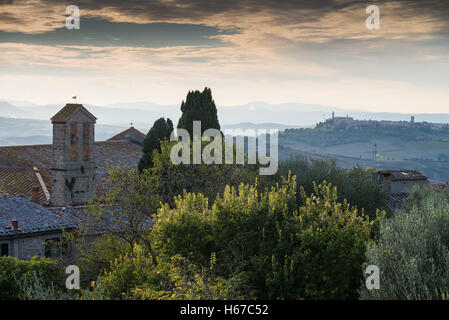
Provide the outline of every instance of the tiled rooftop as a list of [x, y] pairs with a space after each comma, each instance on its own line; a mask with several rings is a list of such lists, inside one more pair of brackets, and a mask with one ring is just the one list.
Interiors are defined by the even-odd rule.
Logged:
[[[40, 186], [40, 184], [36, 175], [32, 167], [14, 168], [4, 168], [0, 167], [0, 190], [6, 191], [11, 195], [22, 195], [32, 200], [32, 188], [35, 186]], [[40, 203], [45, 203], [47, 199], [42, 188], [40, 187], [39, 190], [39, 197]]]
[[90, 118], [95, 121], [96, 117], [89, 112], [82, 104], [78, 104], [70, 103], [71, 104], [66, 104], [58, 113], [54, 115], [51, 119], [52, 122], [63, 122], [70, 118], [77, 110], [80, 110]]
[[403, 180], [425, 180], [429, 179], [426, 176], [415, 170], [380, 170], [375, 173], [382, 175], [385, 179], [386, 178], [390, 179], [394, 181]]
[[[125, 215], [117, 214], [109, 214], [105, 211], [103, 211], [101, 217], [95, 216], [91, 216], [85, 207], [81, 206], [79, 207], [57, 208], [48, 208], [52, 213], [67, 220], [78, 228], [83, 225], [89, 225], [93, 229], [90, 229], [100, 233], [106, 230], [115, 231], [122, 231], [117, 229], [127, 225], [129, 223]], [[153, 221], [149, 216], [145, 221], [142, 226], [144, 228], [148, 228], [153, 225]]]
[[[50, 171], [52, 159], [52, 145], [33, 145], [29, 146], [16, 146], [0, 147], [0, 191], [4, 191], [11, 195], [18, 195], [31, 196], [31, 188], [35, 185], [40, 185], [33, 171], [33, 167], [37, 167], [40, 171], [41, 175], [48, 190], [50, 190]], [[95, 142], [95, 155], [97, 167], [96, 172], [96, 183], [100, 184], [102, 178], [107, 174], [107, 166], [114, 167], [120, 166], [124, 168], [136, 168], [142, 153], [141, 147], [134, 143], [125, 140], [123, 141], [109, 141]], [[43, 191], [40, 189], [40, 195], [44, 201]]]
[[[75, 224], [63, 217], [54, 214], [47, 209], [35, 203], [24, 197], [18, 196], [8, 196], [0, 192], [0, 236], [6, 236], [20, 234], [33, 233], [47, 231], [56, 231], [62, 228], [69, 229], [74, 228]], [[15, 231], [12, 227], [11, 219], [17, 219], [19, 229]]]
[[130, 128], [116, 135], [109, 139], [107, 140], [110, 141], [121, 141], [125, 140], [137, 143], [141, 145], [143, 144], [143, 140], [145, 139], [145, 134], [144, 134], [133, 127], [130, 127]]

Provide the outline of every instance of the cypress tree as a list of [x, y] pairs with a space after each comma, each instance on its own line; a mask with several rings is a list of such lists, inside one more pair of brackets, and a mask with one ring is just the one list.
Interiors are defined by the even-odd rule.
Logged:
[[154, 150], [160, 150], [160, 140], [169, 140], [171, 133], [173, 130], [173, 123], [168, 117], [166, 121], [164, 118], [159, 118], [161, 119], [156, 120], [152, 127], [147, 134], [143, 142], [143, 153], [142, 157], [139, 162], [138, 167], [139, 172], [142, 172], [143, 169], [147, 169], [153, 167], [152, 156]]
[[216, 106], [212, 96], [211, 89], [206, 87], [203, 92], [197, 91], [189, 91], [185, 101], [182, 101], [181, 107], [182, 115], [178, 123], [177, 128], [181, 128], [187, 130], [190, 134], [193, 138], [193, 121], [201, 121], [201, 135], [206, 130], [212, 128], [220, 130], [220, 125], [218, 119]]

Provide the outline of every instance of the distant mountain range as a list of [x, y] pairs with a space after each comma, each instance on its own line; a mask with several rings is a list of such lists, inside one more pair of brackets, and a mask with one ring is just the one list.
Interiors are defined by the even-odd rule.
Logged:
[[[357, 110], [350, 110], [329, 106], [298, 103], [269, 104], [264, 102], [256, 101], [244, 105], [228, 106], [217, 106], [220, 123], [224, 125], [233, 125], [241, 123], [269, 123], [291, 127], [308, 127], [313, 126], [317, 123], [331, 117], [332, 111], [337, 116], [344, 116], [348, 115], [357, 119], [386, 120], [409, 120], [413, 114], [417, 122], [424, 121], [442, 123], [449, 123], [449, 114], [426, 114], [380, 113]], [[176, 124], [181, 114], [179, 105], [161, 105], [148, 102], [135, 102], [133, 103], [119, 103], [99, 106], [84, 104], [98, 119], [98, 123], [123, 126], [129, 126], [130, 122], [142, 124], [146, 127], [151, 126], [159, 117], [170, 117]], [[29, 102], [0, 100], [0, 117], [9, 117], [31, 119], [47, 120], [63, 107], [64, 103], [44, 105], [39, 105]]]
[[[0, 117], [0, 146], [19, 145], [46, 144], [50, 144], [52, 141], [52, 126], [49, 120], [22, 119], [14, 118]], [[97, 124], [95, 132], [97, 142], [98, 141], [106, 140], [118, 133], [128, 128], [126, 127], [113, 125]], [[146, 130], [143, 128], [138, 128], [141, 130]]]
[[[298, 103], [269, 104], [264, 102], [257, 101], [246, 104], [234, 106], [217, 106], [219, 119], [223, 129], [276, 129], [283, 130], [287, 128], [304, 127], [312, 127], [317, 123], [331, 117], [332, 111], [337, 116], [349, 116], [358, 119], [387, 120], [410, 120], [410, 116], [414, 115], [416, 123], [422, 121], [440, 123], [449, 123], [449, 114], [412, 114], [390, 113], [376, 113], [359, 110], [349, 110], [328, 106]], [[63, 107], [65, 103], [41, 105], [25, 101], [18, 101], [0, 100], [0, 145], [8, 145], [46, 143], [51, 143], [51, 125], [49, 119]], [[170, 117], [176, 125], [181, 114], [180, 105], [160, 105], [148, 102], [135, 102], [133, 103], [119, 103], [102, 106], [84, 104], [97, 118], [96, 140], [103, 140], [129, 127], [131, 122], [138, 129], [146, 134], [156, 119], [163, 117]]]

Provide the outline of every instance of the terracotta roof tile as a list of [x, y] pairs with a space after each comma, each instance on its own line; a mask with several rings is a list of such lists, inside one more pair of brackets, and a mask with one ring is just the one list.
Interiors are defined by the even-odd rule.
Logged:
[[[0, 190], [13, 195], [23, 195], [27, 197], [31, 197], [31, 189], [33, 185], [39, 185], [36, 175], [33, 171], [33, 167], [37, 167], [48, 190], [50, 190], [50, 171], [52, 160], [52, 145], [34, 145], [30, 146], [16, 146], [0, 147]], [[96, 183], [99, 184], [107, 172], [107, 166], [115, 167], [120, 166], [124, 168], [136, 168], [139, 160], [142, 154], [142, 148], [134, 143], [127, 141], [104, 141], [100, 142], [95, 142], [95, 155], [97, 167], [96, 172]], [[40, 189], [40, 196], [45, 196]], [[2, 158], [7, 160], [2, 162]]]
[[136, 143], [140, 145], [142, 145], [145, 138], [145, 134], [144, 134], [133, 127], [130, 127], [130, 128], [116, 135], [109, 139], [107, 140], [110, 141], [121, 141], [125, 140]]
[[21, 168], [4, 168], [0, 167], [0, 190], [7, 191], [8, 194], [12, 196], [22, 195], [32, 200], [32, 188], [35, 186], [39, 186], [39, 197], [40, 203], [45, 203], [47, 199], [42, 188], [41, 188], [37, 177], [33, 169], [29, 167]]
[[51, 119], [52, 122], [63, 122], [67, 120], [78, 110], [82, 110], [83, 114], [84, 113], [90, 118], [91, 118], [94, 122], [97, 118], [93, 115], [81, 104], [66, 104], [59, 112], [54, 115]]

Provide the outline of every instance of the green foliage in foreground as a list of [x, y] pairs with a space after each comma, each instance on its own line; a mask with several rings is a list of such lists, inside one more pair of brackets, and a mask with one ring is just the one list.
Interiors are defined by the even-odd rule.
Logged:
[[[161, 144], [161, 152], [154, 152], [153, 159], [154, 166], [146, 172], [146, 177], [154, 186], [156, 193], [160, 195], [162, 203], [174, 204], [174, 198], [184, 192], [193, 193], [201, 193], [213, 201], [218, 194], [222, 193], [227, 185], [237, 187], [242, 183], [249, 183], [254, 181], [258, 174], [258, 165], [224, 164], [224, 153], [222, 153], [222, 164], [173, 164], [170, 158], [171, 149], [176, 142], [166, 142]], [[203, 149], [207, 142], [202, 142]], [[190, 155], [194, 154], [191, 148]]]
[[392, 218], [383, 220], [380, 227], [380, 238], [378, 242], [371, 245], [367, 255], [368, 265], [377, 265], [380, 269], [380, 290], [367, 290], [362, 286], [361, 298], [368, 299], [449, 299], [449, 196], [447, 192], [440, 193], [430, 189], [421, 190], [415, 189], [411, 194], [404, 208], [396, 213]]
[[372, 177], [371, 172], [362, 168], [358, 167], [348, 170], [338, 167], [334, 161], [313, 159], [309, 162], [306, 158], [296, 157], [279, 163], [279, 169], [277, 175], [267, 178], [275, 182], [279, 181], [281, 176], [286, 176], [290, 171], [297, 177], [298, 189], [298, 201], [302, 201], [300, 196], [299, 188], [303, 187], [308, 194], [314, 192], [314, 183], [320, 183], [323, 181], [327, 181], [333, 185], [338, 187], [338, 201], [341, 202], [345, 199], [352, 205], [357, 207], [361, 213], [362, 209], [371, 219], [375, 219], [376, 215], [377, 209], [383, 207], [385, 196], [383, 192], [382, 185]]
[[208, 129], [215, 129], [220, 130], [220, 126], [217, 114], [217, 109], [214, 101], [212, 97], [211, 89], [206, 87], [201, 92], [197, 90], [188, 92], [185, 102], [182, 100], [181, 108], [182, 114], [178, 122], [177, 128], [181, 128], [186, 130], [189, 132], [191, 139], [193, 136], [193, 121], [201, 121], [201, 135]]
[[[175, 197], [184, 192], [201, 193], [213, 201], [218, 194], [223, 192], [226, 185], [237, 186], [241, 183], [248, 183], [255, 180], [257, 173], [257, 165], [248, 166], [231, 164], [217, 165], [202, 164], [192, 165], [183, 164], [175, 165], [170, 160], [170, 149], [176, 142], [163, 141], [160, 146], [162, 150], [153, 152], [153, 168], [145, 169], [141, 173], [120, 168], [110, 168], [105, 183], [108, 187], [107, 192], [98, 195], [97, 200], [89, 206], [89, 213], [91, 217], [89, 224], [77, 232], [76, 239], [76, 264], [80, 266], [82, 278], [82, 283], [89, 283], [105, 270], [109, 269], [111, 262], [123, 255], [134, 256], [134, 247], [137, 243], [153, 253], [152, 244], [148, 236], [149, 232], [148, 218], [155, 219], [157, 211], [164, 202], [173, 206]], [[109, 217], [107, 232], [97, 237], [96, 225], [104, 226], [102, 220], [105, 216]]]
[[161, 119], [156, 120], [153, 126], [149, 131], [146, 136], [143, 142], [143, 153], [141, 158], [138, 164], [138, 169], [140, 173], [144, 169], [152, 168], [153, 164], [152, 158], [154, 150], [160, 150], [160, 143], [165, 140], [168, 141], [170, 140], [170, 136], [173, 130], [173, 125], [172, 121], [168, 117], [166, 121], [164, 118], [159, 118]]
[[53, 286], [53, 281], [58, 288], [63, 278], [63, 272], [54, 260], [46, 258], [39, 258], [36, 256], [29, 261], [23, 260], [7, 256], [9, 257], [0, 257], [0, 299], [15, 299], [24, 298], [22, 295], [23, 291], [21, 288], [21, 284], [37, 277], [39, 278], [43, 285], [49, 285]]
[[[100, 279], [103, 291], [108, 291], [112, 298], [189, 299], [233, 299], [240, 298], [253, 299], [354, 299], [358, 297], [358, 290], [362, 277], [362, 267], [365, 255], [365, 244], [369, 238], [374, 223], [366, 220], [345, 201], [341, 203], [337, 202], [337, 189], [328, 184], [316, 185], [313, 193], [308, 196], [302, 191], [302, 206], [297, 205], [295, 178], [288, 177], [279, 185], [260, 193], [256, 185], [241, 184], [238, 189], [227, 187], [224, 193], [212, 203], [202, 194], [187, 193], [177, 197], [174, 206], [164, 205], [158, 212], [156, 221], [149, 236], [156, 256], [152, 257], [142, 246], [133, 254], [124, 256], [114, 262], [109, 270]], [[92, 292], [99, 292], [95, 285]]]

